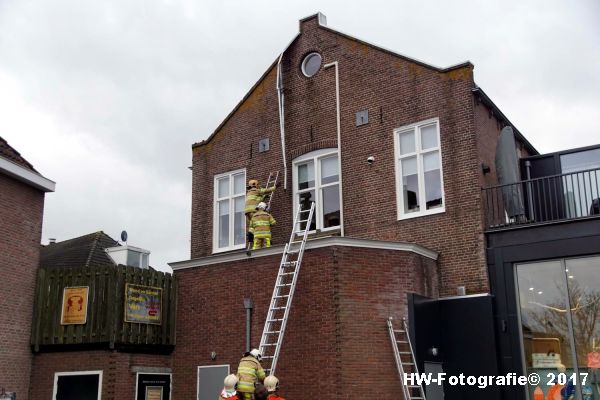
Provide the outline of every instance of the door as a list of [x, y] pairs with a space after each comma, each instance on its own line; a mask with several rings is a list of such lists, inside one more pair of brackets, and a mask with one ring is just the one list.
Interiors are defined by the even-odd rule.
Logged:
[[75, 372], [59, 372], [55, 374], [54, 389], [54, 400], [101, 400], [102, 375], [102, 371], [77, 371]]
[[216, 399], [223, 388], [223, 383], [224, 379], [229, 373], [229, 365], [217, 365], [213, 366], [198, 366], [197, 397], [198, 400], [212, 400]]

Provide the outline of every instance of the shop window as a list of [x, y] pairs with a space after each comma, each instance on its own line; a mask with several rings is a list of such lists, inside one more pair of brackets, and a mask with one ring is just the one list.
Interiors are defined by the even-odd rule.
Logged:
[[102, 371], [78, 371], [74, 372], [55, 372], [53, 400], [101, 400], [102, 376]]
[[214, 212], [213, 223], [213, 251], [218, 252], [236, 249], [244, 248], [245, 244], [245, 218], [244, 214], [245, 198], [245, 183], [246, 177], [245, 170], [238, 170], [215, 176], [214, 181], [214, 204], [213, 208]]
[[338, 154], [336, 149], [322, 149], [304, 155], [294, 160], [293, 165], [294, 197], [294, 211], [299, 206], [304, 210], [309, 209], [312, 201], [316, 203], [315, 213], [309, 227], [310, 230], [332, 230], [339, 229], [341, 225], [341, 201]]
[[[594, 398], [599, 398], [600, 378], [600, 303], [600, 256], [583, 258], [554, 260], [516, 265], [517, 287], [519, 296], [521, 333], [526, 374], [538, 373], [544, 382], [551, 376], [557, 376], [556, 383], [566, 385], [569, 378], [576, 376], [578, 380], [574, 389], [593, 393]], [[546, 399], [551, 386], [539, 385]], [[531, 386], [529, 392], [531, 399], [536, 386]], [[583, 379], [586, 373], [587, 379], [584, 386]]]
[[441, 160], [441, 151], [438, 119], [432, 119], [399, 128], [394, 131], [396, 162], [398, 219], [410, 218], [419, 216], [444, 212], [445, 208], [443, 188], [443, 178]]

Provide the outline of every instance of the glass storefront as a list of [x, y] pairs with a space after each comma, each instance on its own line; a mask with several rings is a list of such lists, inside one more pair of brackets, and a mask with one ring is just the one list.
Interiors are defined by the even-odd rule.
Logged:
[[[573, 389], [573, 399], [586, 400], [591, 399], [600, 400], [600, 256], [582, 258], [562, 259], [516, 265], [517, 286], [519, 297], [521, 333], [523, 342], [523, 355], [527, 374], [534, 372], [539, 373], [544, 384], [555, 373], [557, 386], [539, 385], [546, 400], [563, 400], [565, 390], [570, 390], [569, 378], [579, 379]], [[529, 396], [531, 400], [540, 398], [534, 396], [535, 387], [529, 387]], [[585, 385], [580, 381], [587, 374]]]

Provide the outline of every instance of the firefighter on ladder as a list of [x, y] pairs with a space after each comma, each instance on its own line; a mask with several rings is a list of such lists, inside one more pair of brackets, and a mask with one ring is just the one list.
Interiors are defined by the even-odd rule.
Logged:
[[[245, 208], [246, 224], [247, 230], [250, 226], [250, 223], [253, 216], [259, 203], [263, 202], [266, 195], [271, 193], [275, 191], [276, 187], [275, 186], [268, 188], [260, 188], [258, 180], [254, 179], [250, 179], [248, 184], [245, 201]], [[253, 242], [252, 233], [248, 230], [247, 240], [250, 245]]]
[[253, 245], [252, 249], [255, 250], [264, 247], [270, 247], [271, 243], [271, 226], [276, 224], [275, 220], [269, 213], [265, 211], [267, 205], [263, 202], [261, 202], [256, 206], [256, 211], [253, 215], [250, 222], [250, 228], [249, 232], [253, 235]]
[[252, 400], [255, 389], [255, 383], [264, 381], [265, 377], [265, 373], [260, 363], [261, 357], [260, 351], [258, 349], [254, 349], [248, 353], [246, 353], [240, 361], [237, 372], [237, 376], [239, 377], [239, 381], [237, 385], [237, 390], [243, 400]]

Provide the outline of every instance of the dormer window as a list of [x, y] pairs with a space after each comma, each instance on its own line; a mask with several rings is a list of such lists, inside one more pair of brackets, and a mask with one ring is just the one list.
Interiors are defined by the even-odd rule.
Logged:
[[316, 202], [315, 214], [310, 226], [310, 230], [332, 230], [339, 229], [341, 225], [341, 201], [339, 179], [338, 149], [323, 149], [312, 152], [299, 157], [293, 161], [294, 203], [294, 214], [300, 204], [303, 210], [309, 209], [312, 201]]

